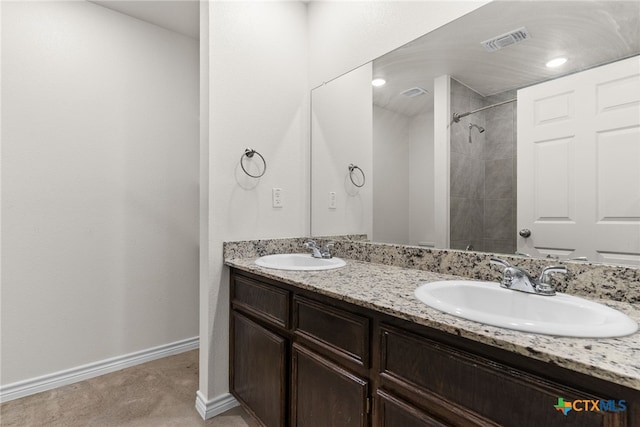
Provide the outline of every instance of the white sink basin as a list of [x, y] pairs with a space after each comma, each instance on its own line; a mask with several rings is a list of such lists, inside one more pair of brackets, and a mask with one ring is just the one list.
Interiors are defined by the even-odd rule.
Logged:
[[638, 326], [636, 322], [621, 312], [598, 303], [561, 293], [551, 296], [542, 296], [501, 288], [498, 283], [469, 281], [442, 281], [422, 284], [415, 291], [415, 296], [421, 301], [431, 307], [449, 314], [485, 324], [521, 331], [559, 336], [601, 338], [629, 335], [637, 331]]
[[269, 255], [258, 258], [255, 262], [257, 265], [268, 268], [284, 270], [302, 270], [306, 271], [325, 270], [340, 268], [345, 266], [346, 262], [339, 258], [314, 258], [308, 253], [301, 253], [299, 254], [281, 254]]

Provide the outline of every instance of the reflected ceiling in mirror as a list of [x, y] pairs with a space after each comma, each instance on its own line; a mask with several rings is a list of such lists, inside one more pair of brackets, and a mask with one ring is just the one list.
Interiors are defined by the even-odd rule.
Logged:
[[[488, 96], [523, 87], [640, 53], [640, 1], [545, 1], [511, 2], [495, 1], [447, 25], [378, 58], [374, 62], [373, 77], [386, 79], [385, 86], [374, 92], [374, 104], [392, 110], [411, 115], [423, 110], [425, 101], [419, 97], [409, 100], [400, 94], [407, 89], [420, 86], [432, 94], [435, 77], [447, 74], [484, 96]], [[495, 39], [524, 27], [529, 35], [525, 40], [489, 53], [482, 45], [483, 41]], [[567, 62], [559, 68], [548, 68], [545, 63], [557, 57], [567, 57]]]

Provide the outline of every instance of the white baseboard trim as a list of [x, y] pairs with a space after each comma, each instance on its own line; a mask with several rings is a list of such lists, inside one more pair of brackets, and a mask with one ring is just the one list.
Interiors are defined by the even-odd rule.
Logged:
[[38, 377], [10, 384], [0, 387], [0, 402], [5, 402], [77, 382], [109, 373], [133, 366], [195, 349], [199, 348], [199, 337], [191, 338], [120, 356], [115, 357]]
[[211, 400], [207, 401], [200, 391], [197, 391], [196, 396], [196, 402], [195, 406], [197, 411], [204, 420], [211, 418], [239, 405], [239, 403], [230, 393], [226, 393]]

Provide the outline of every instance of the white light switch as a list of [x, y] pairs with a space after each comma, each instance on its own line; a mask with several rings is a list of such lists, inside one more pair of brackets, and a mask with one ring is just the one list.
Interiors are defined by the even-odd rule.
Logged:
[[329, 192], [329, 201], [328, 206], [329, 204], [329, 209], [336, 209], [336, 192]]
[[280, 188], [272, 188], [272, 205], [274, 208], [278, 208], [283, 207], [282, 193], [282, 189]]

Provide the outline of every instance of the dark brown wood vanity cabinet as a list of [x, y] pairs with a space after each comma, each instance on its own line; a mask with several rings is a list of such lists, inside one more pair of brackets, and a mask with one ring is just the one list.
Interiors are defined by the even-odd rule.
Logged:
[[[230, 387], [234, 396], [265, 426], [329, 427], [507, 426], [640, 427], [640, 392], [519, 355], [389, 316], [232, 268], [231, 283], [231, 304]], [[595, 411], [593, 401], [625, 401], [626, 411]], [[585, 401], [565, 416], [555, 409], [559, 397], [567, 401]]]
[[230, 321], [230, 387], [234, 395], [253, 415], [267, 426], [287, 426], [290, 339], [287, 333], [289, 322], [290, 292], [248, 277], [234, 275], [232, 279], [231, 297], [232, 305]]
[[335, 426], [363, 427], [369, 425], [368, 416], [371, 409], [369, 376], [369, 347], [370, 323], [369, 318], [295, 294], [293, 298], [293, 320], [292, 325], [293, 337], [291, 373], [291, 397], [290, 401], [292, 426], [318, 427]]

